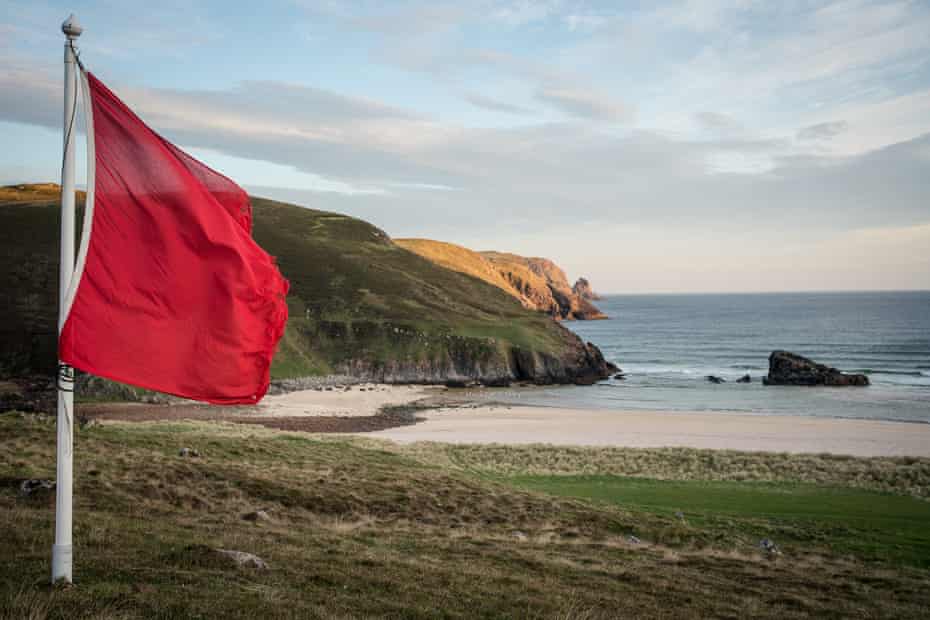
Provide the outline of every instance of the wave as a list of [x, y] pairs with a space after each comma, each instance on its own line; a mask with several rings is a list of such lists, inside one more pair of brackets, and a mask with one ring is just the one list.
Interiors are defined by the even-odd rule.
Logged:
[[857, 373], [872, 375], [882, 374], [887, 375], [910, 376], [918, 377], [923, 376], [930, 376], [918, 370], [916, 371], [881, 369], [872, 369], [867, 368], [863, 369], [853, 369], [846, 372]]

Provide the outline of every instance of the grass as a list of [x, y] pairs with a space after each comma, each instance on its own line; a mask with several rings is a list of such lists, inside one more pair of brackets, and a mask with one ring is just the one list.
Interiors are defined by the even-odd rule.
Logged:
[[[822, 515], [810, 520], [778, 511], [777, 491], [794, 496], [800, 489], [776, 484], [767, 496], [763, 486], [731, 482], [697, 486], [641, 479], [557, 477], [488, 474], [456, 466], [440, 451], [393, 449], [377, 442], [322, 439], [243, 426], [187, 423], [109, 424], [77, 430], [75, 454], [75, 588], [50, 588], [46, 585], [52, 534], [53, 498], [22, 498], [15, 487], [20, 478], [53, 476], [54, 425], [46, 418], [4, 414], [0, 422], [0, 618], [317, 618], [382, 617], [426, 618], [805, 617], [921, 617], [929, 604], [928, 572], [901, 557], [835, 546], [841, 535], [823, 525]], [[270, 571], [231, 568], [206, 551], [213, 546], [256, 553], [270, 564]], [[836, 498], [862, 511], [867, 496], [925, 503], [903, 497], [837, 489]], [[762, 534], [772, 537], [785, 549], [782, 556], [767, 559], [755, 548]], [[664, 508], [687, 497], [693, 502], [683, 522]], [[249, 522], [242, 515], [261, 507], [272, 516], [269, 522]], [[758, 502], [738, 493], [760, 492], [772, 508], [753, 508]], [[823, 501], [815, 490], [797, 500], [809, 507]], [[182, 445], [199, 449], [201, 459], [178, 457]], [[572, 496], [602, 487], [604, 496], [577, 499]], [[917, 529], [924, 514], [917, 508], [911, 523]], [[900, 537], [875, 544], [906, 544]], [[631, 533], [642, 539], [641, 545], [627, 542]], [[894, 505], [887, 515], [904, 518]]]
[[426, 462], [437, 463], [477, 473], [505, 477], [526, 475], [541, 476], [601, 476], [642, 477], [658, 480], [804, 483], [825, 486], [841, 486], [930, 499], [930, 458], [910, 457], [883, 457], [863, 458], [825, 454], [756, 453], [722, 450], [706, 450], [687, 448], [568, 447], [545, 445], [460, 445], [423, 442], [402, 448], [404, 453]]
[[[272, 368], [273, 379], [338, 373], [357, 362], [373, 368], [395, 365], [444, 367], [451, 359], [481, 367], [509, 364], [509, 350], [516, 346], [531, 352], [556, 356], [573, 354], [580, 343], [574, 335], [542, 314], [525, 309], [511, 295], [477, 278], [444, 268], [395, 244], [384, 232], [365, 222], [351, 217], [253, 197], [254, 238], [275, 258], [291, 284], [288, 327]], [[53, 374], [55, 361], [58, 279], [58, 187], [47, 185], [0, 187], [0, 288], [8, 292], [0, 301], [0, 375]]]
[[517, 486], [562, 496], [590, 499], [661, 514], [683, 513], [686, 519], [703, 524], [711, 520], [730, 517], [752, 520], [765, 525], [758, 530], [761, 535], [768, 530], [783, 543], [802, 548], [812, 540], [828, 545], [834, 552], [855, 554], [862, 557], [895, 561], [930, 569], [930, 503], [916, 498], [847, 488], [790, 483], [748, 483], [708, 481], [664, 481], [613, 476], [518, 476], [509, 480]]

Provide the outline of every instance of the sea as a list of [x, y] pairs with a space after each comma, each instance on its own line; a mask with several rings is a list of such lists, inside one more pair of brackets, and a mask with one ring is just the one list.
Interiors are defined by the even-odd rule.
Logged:
[[[902, 292], [614, 295], [595, 302], [610, 318], [606, 320], [566, 322], [566, 326], [601, 349], [607, 359], [623, 369], [626, 379], [612, 378], [592, 386], [568, 386], [527, 390], [512, 390], [488, 398], [535, 405], [645, 411], [712, 411], [744, 414], [818, 416], [930, 423], [930, 291]], [[871, 381], [870, 387], [828, 387], [764, 386], [761, 380], [767, 374], [769, 353], [777, 349], [789, 350], [846, 372], [865, 373]], [[706, 380], [707, 375], [722, 377], [726, 383], [715, 384]], [[751, 376], [751, 384], [736, 383], [745, 373]]]

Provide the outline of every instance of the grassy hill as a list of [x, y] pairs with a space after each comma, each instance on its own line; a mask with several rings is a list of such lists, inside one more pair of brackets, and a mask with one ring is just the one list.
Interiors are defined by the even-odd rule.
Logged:
[[396, 239], [397, 244], [430, 260], [443, 267], [479, 278], [506, 292], [518, 300], [524, 307], [546, 313], [557, 319], [577, 319], [586, 320], [607, 318], [588, 299], [576, 293], [569, 284], [564, 272], [551, 260], [543, 258], [529, 258], [503, 252], [478, 252], [450, 243], [425, 239]]
[[[254, 238], [277, 259], [292, 288], [288, 300], [291, 317], [271, 370], [275, 379], [340, 373], [386, 382], [435, 382], [479, 380], [494, 384], [517, 379], [544, 383], [594, 380], [610, 371], [599, 352], [547, 317], [524, 308], [508, 294], [481, 279], [444, 268], [395, 244], [384, 232], [367, 223], [351, 217], [253, 197]], [[55, 360], [58, 277], [58, 186], [46, 184], [0, 188], [0, 286], [6, 292], [0, 303], [0, 340], [5, 344], [0, 359], [0, 370], [4, 375], [52, 372]]]

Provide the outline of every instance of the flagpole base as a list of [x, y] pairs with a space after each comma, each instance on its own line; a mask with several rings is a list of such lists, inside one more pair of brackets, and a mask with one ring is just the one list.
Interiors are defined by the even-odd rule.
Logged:
[[63, 579], [68, 583], [73, 583], [72, 576], [72, 544], [60, 545], [55, 544], [52, 550], [52, 584], [56, 583]]

